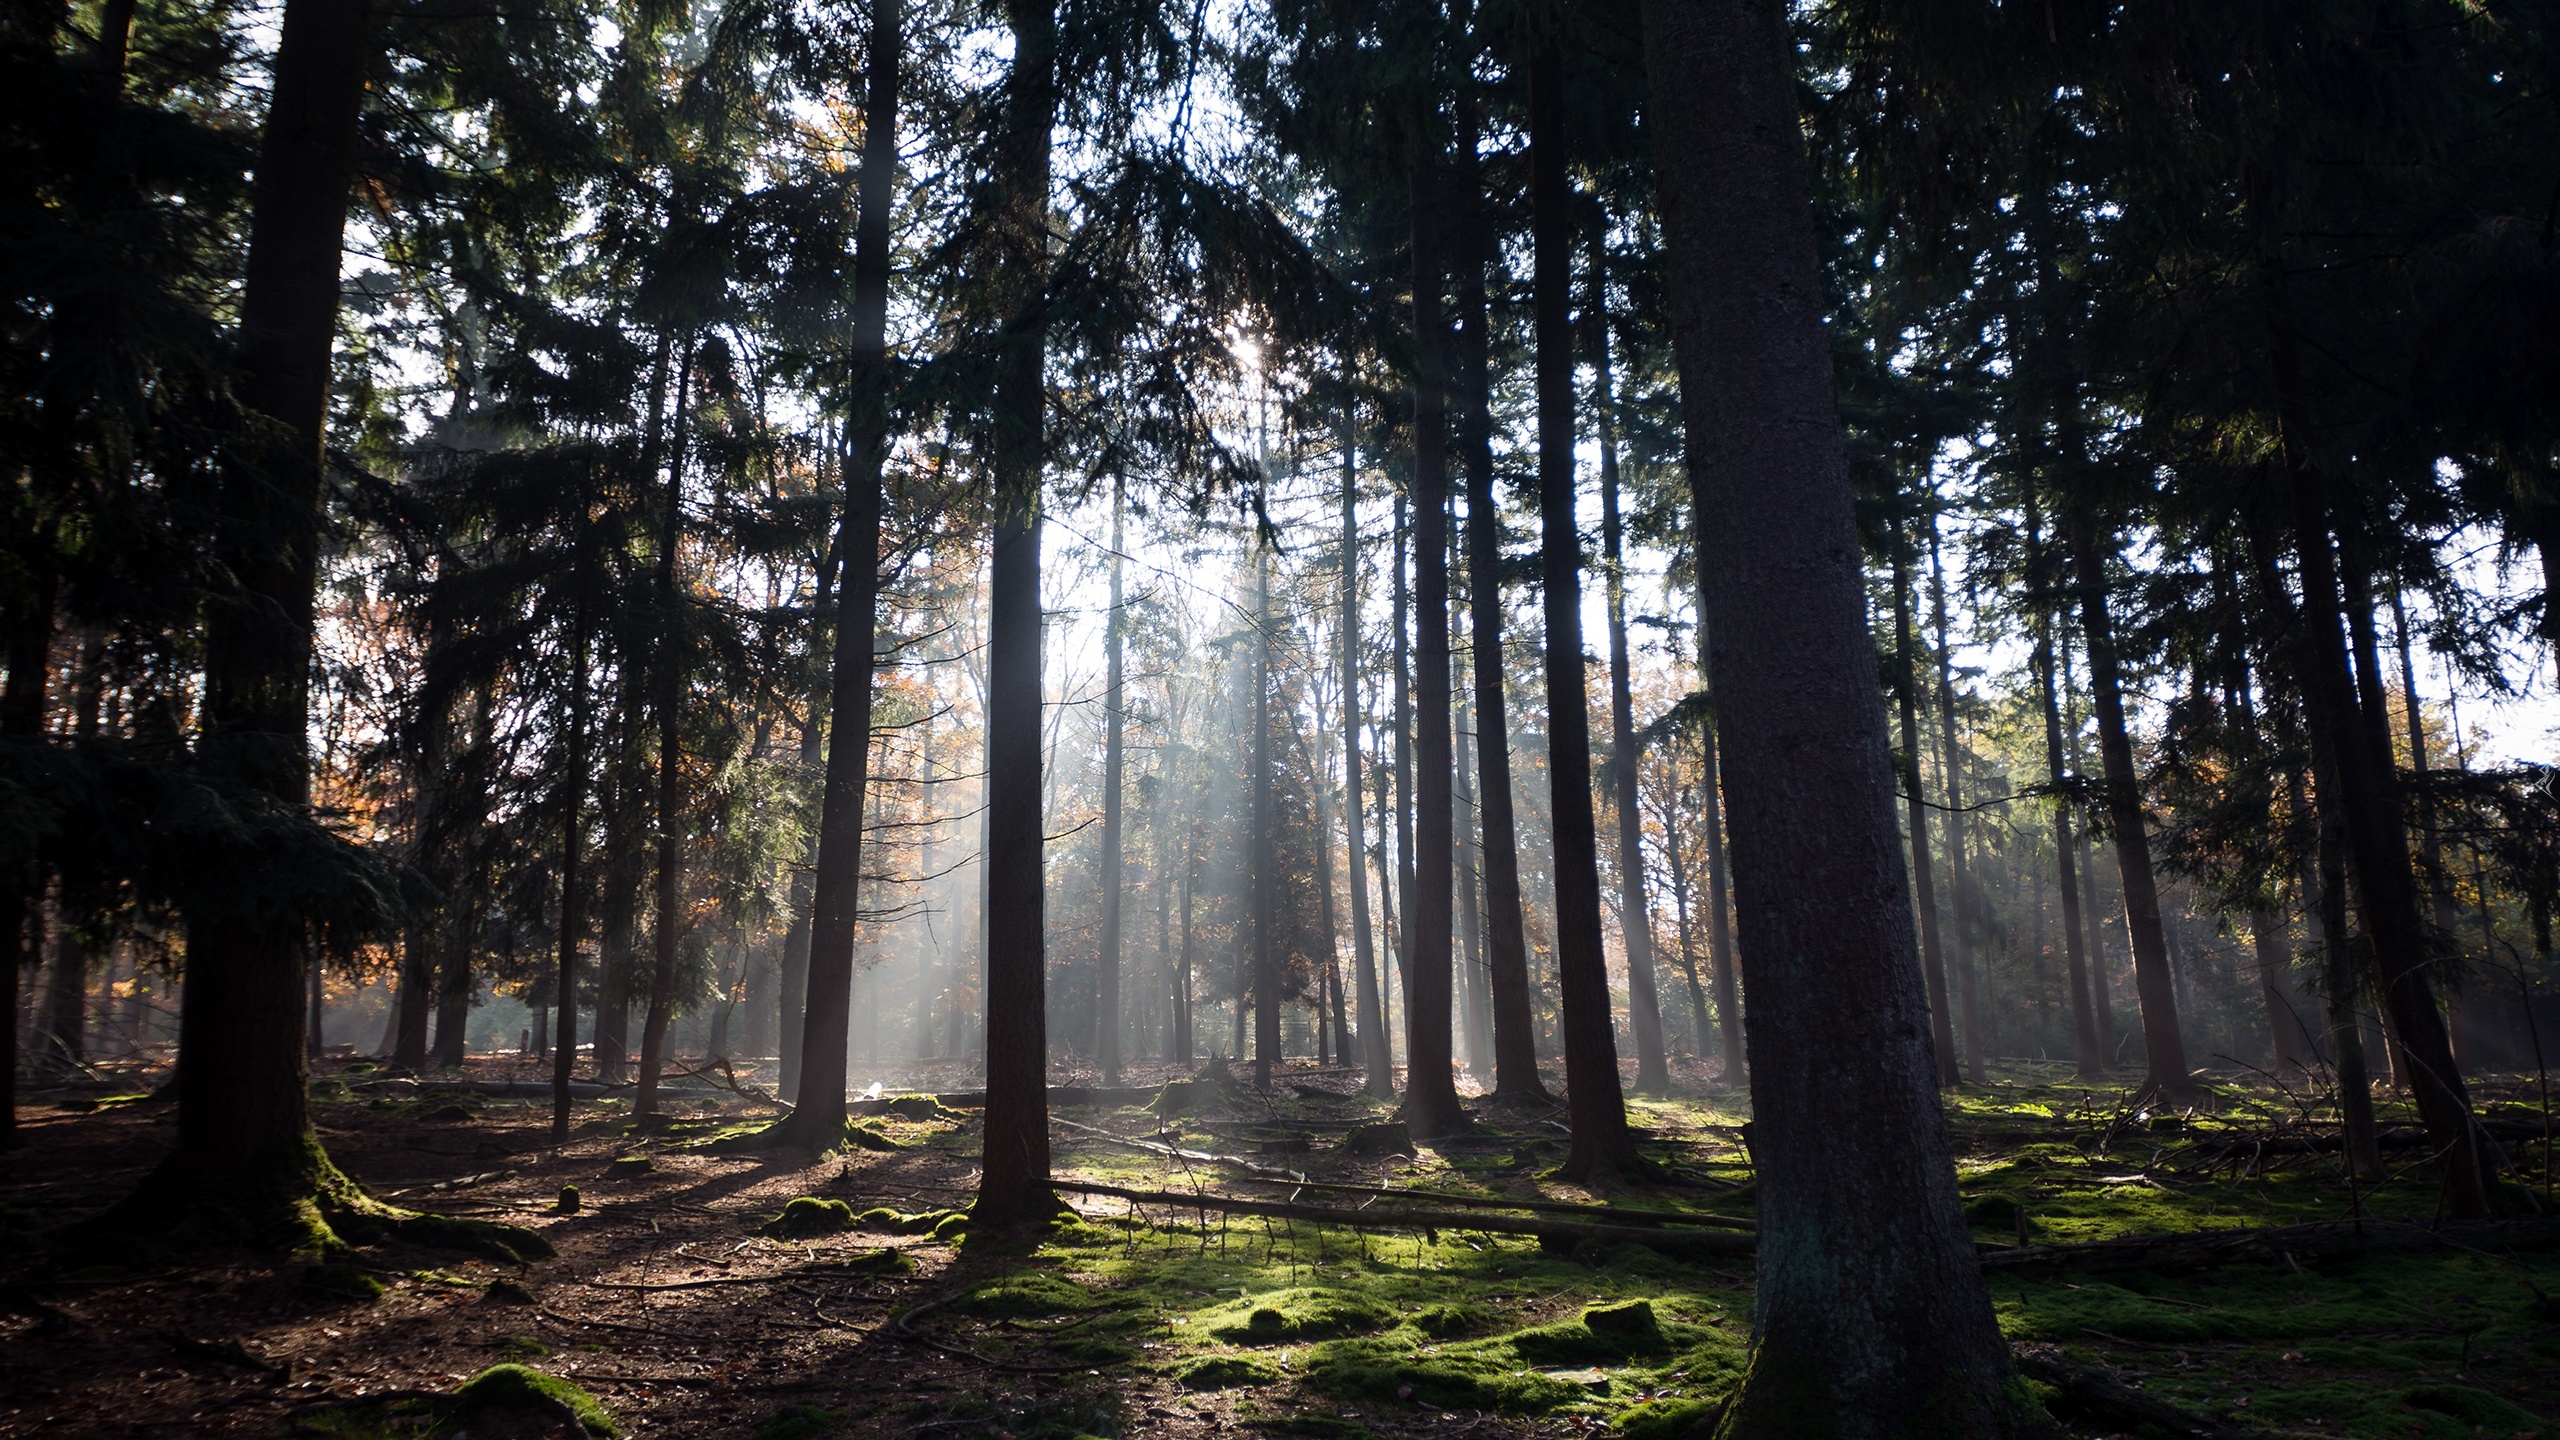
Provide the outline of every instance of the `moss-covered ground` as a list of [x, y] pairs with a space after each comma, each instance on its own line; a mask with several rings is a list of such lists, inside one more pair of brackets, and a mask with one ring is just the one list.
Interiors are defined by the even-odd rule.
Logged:
[[[773, 1114], [736, 1096], [690, 1101], [675, 1120], [638, 1124], [611, 1103], [583, 1103], [571, 1145], [549, 1147], [539, 1100], [404, 1095], [385, 1108], [350, 1078], [316, 1098], [331, 1155], [375, 1192], [535, 1227], [561, 1257], [521, 1267], [380, 1243], [350, 1259], [380, 1298], [329, 1289], [268, 1261], [160, 1269], [44, 1269], [45, 1227], [106, 1201], [154, 1152], [148, 1104], [37, 1114], [35, 1147], [0, 1164], [0, 1213], [28, 1256], [0, 1280], [21, 1301], [0, 1325], [0, 1434], [122, 1435], [141, 1422], [206, 1434], [266, 1435], [429, 1413], [472, 1375], [511, 1361], [588, 1388], [627, 1434], [798, 1437], [877, 1435], [1111, 1437], [1690, 1434], [1742, 1371], [1754, 1304], [1749, 1257], [1700, 1262], [1632, 1244], [1556, 1243], [1449, 1222], [1428, 1233], [1253, 1217], [1069, 1191], [1077, 1211], [1034, 1239], [972, 1235], [966, 1221], [977, 1147], [975, 1112], [919, 1103], [860, 1119], [895, 1148], [739, 1153], [716, 1144]], [[2560, 1436], [2560, 1251], [2470, 1246], [2295, 1258], [2186, 1271], [1990, 1270], [2002, 1329], [2223, 1424], [2286, 1436]], [[1947, 1100], [1968, 1211], [1985, 1248], [2347, 1220], [2428, 1225], [2437, 1201], [2422, 1146], [2395, 1142], [2379, 1183], [2347, 1185], [2324, 1110], [2266, 1084], [2233, 1082], [2173, 1111], [2021, 1066]], [[1399, 1155], [1353, 1154], [1344, 1137], [1388, 1115], [1341, 1073], [1299, 1069], [1267, 1097], [1212, 1073], [1159, 1104], [1060, 1109], [1052, 1143], [1061, 1180], [1352, 1209], [1368, 1204], [1458, 1207], [1299, 1187], [1285, 1178], [1752, 1219], [1757, 1202], [1740, 1098], [1711, 1091], [1633, 1104], [1660, 1180], [1592, 1189], [1559, 1182], [1560, 1116], [1482, 1112], [1474, 1131]], [[2489, 1080], [2487, 1114], [2523, 1131], [2528, 1087]], [[2540, 1145], [2515, 1140], [2518, 1192], [2544, 1185]], [[2140, 1434], [2079, 1417], [2072, 1434]], [[556, 1205], [563, 1183], [583, 1187], [575, 1213]], [[2386, 1125], [2411, 1118], [2385, 1094]]]

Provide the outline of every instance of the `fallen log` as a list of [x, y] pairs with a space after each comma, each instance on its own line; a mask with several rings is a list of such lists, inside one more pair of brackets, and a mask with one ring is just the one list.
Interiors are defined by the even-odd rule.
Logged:
[[2190, 1411], [2127, 1386], [2106, 1371], [2066, 1360], [2056, 1347], [2022, 1344], [2013, 1349], [2020, 1373], [2060, 1391], [2053, 1408], [2058, 1418], [2091, 1422], [2108, 1429], [2153, 1430], [2179, 1440], [2282, 1440], [2278, 1433], [2224, 1422]]
[[1395, 1229], [1433, 1233], [1443, 1229], [1529, 1235], [1546, 1242], [1572, 1243], [1584, 1240], [1636, 1244], [1674, 1254], [1722, 1258], [1752, 1253], [1756, 1235], [1706, 1231], [1687, 1231], [1486, 1214], [1477, 1212], [1394, 1208], [1345, 1209], [1190, 1192], [1143, 1191], [1089, 1182], [1052, 1180], [1054, 1189], [1123, 1199], [1135, 1204], [1296, 1220], [1361, 1229]]
[[1540, 1213], [1605, 1217], [1612, 1221], [1693, 1226], [1748, 1231], [1756, 1230], [1755, 1222], [1686, 1212], [1653, 1210], [1538, 1199], [1519, 1199], [1417, 1189], [1404, 1189], [1325, 1182], [1267, 1179], [1265, 1183], [1293, 1186], [1298, 1189], [1373, 1196], [1392, 1199], [1432, 1200], [1472, 1208], [1525, 1210]]
[[2560, 1244], [2560, 1216], [2521, 1221], [2448, 1223], [2434, 1227], [2386, 1221], [2340, 1222], [2283, 1227], [2178, 1233], [2063, 1245], [2038, 1245], [1985, 1248], [1980, 1259], [1986, 1269], [2008, 1273], [2060, 1270], [2083, 1273], [2137, 1270], [2176, 1272], [2247, 1263], [2271, 1263], [2346, 1254], [2396, 1250], [2532, 1248]]

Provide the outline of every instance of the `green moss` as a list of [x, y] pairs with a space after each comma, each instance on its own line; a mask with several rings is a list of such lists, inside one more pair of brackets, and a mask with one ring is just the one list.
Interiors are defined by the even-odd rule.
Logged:
[[1179, 1366], [1173, 1371], [1176, 1382], [1186, 1389], [1208, 1391], [1271, 1383], [1281, 1378], [1277, 1370], [1265, 1362], [1245, 1356], [1212, 1356]]
[[1673, 1399], [1642, 1403], [1620, 1413], [1613, 1421], [1613, 1429], [1627, 1440], [1700, 1440], [1711, 1433], [1722, 1417], [1725, 1406], [1722, 1400]]
[[856, 1218], [849, 1204], [839, 1199], [805, 1196], [789, 1200], [780, 1213], [770, 1218], [760, 1230], [765, 1235], [786, 1238], [808, 1238], [841, 1233], [854, 1227]]
[[1019, 1272], [977, 1285], [950, 1306], [955, 1312], [986, 1318], [1028, 1318], [1081, 1312], [1097, 1308], [1095, 1295], [1084, 1288], [1041, 1272]]
[[1512, 1350], [1527, 1363], [1546, 1366], [1621, 1362], [1642, 1355], [1665, 1355], [1672, 1349], [1648, 1301], [1639, 1300], [1615, 1307], [1594, 1307], [1573, 1321], [1521, 1331], [1508, 1338]]
[[1477, 1408], [1536, 1414], [1589, 1398], [1586, 1388], [1487, 1353], [1483, 1347], [1457, 1353], [1425, 1354], [1387, 1341], [1356, 1339], [1319, 1344], [1306, 1354], [1306, 1371], [1322, 1391], [1338, 1398], [1375, 1402], [1406, 1401], [1445, 1408]]
[[971, 1225], [971, 1216], [965, 1212], [950, 1212], [936, 1221], [929, 1232], [934, 1239], [946, 1243], [956, 1243], [966, 1235]]
[[2541, 1418], [2498, 1396], [2476, 1388], [2450, 1384], [2415, 1386], [2399, 1394], [2400, 1401], [2412, 1409], [2442, 1414], [2475, 1428], [2503, 1434], [2542, 1429]]
[[590, 1435], [612, 1437], [619, 1432], [608, 1414], [588, 1393], [566, 1380], [516, 1364], [503, 1364], [491, 1367], [467, 1382], [456, 1392], [457, 1416], [464, 1419], [500, 1411], [544, 1411], [564, 1407]]
[[1491, 1328], [1496, 1322], [1493, 1312], [1482, 1305], [1462, 1302], [1443, 1302], [1422, 1307], [1407, 1322], [1423, 1335], [1442, 1340], [1478, 1333]]
[[891, 1138], [876, 1125], [856, 1124], [847, 1126], [845, 1144], [852, 1148], [866, 1151], [888, 1153], [901, 1151], [910, 1148]]
[[551, 1347], [541, 1340], [526, 1336], [507, 1336], [493, 1347], [500, 1358], [507, 1361], [520, 1361], [540, 1358], [551, 1353]]
[[1210, 1334], [1229, 1343], [1261, 1346], [1336, 1338], [1387, 1329], [1396, 1319], [1384, 1306], [1330, 1290], [1298, 1289], [1270, 1293], [1207, 1313], [1197, 1322], [1206, 1325]]

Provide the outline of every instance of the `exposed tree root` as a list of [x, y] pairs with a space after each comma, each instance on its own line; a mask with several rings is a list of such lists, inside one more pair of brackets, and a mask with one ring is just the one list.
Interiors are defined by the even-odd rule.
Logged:
[[407, 1209], [376, 1199], [332, 1164], [314, 1136], [305, 1136], [299, 1148], [262, 1171], [228, 1177], [228, 1183], [210, 1184], [182, 1172], [173, 1158], [146, 1177], [131, 1194], [105, 1212], [68, 1228], [63, 1237], [76, 1252], [142, 1246], [155, 1250], [234, 1244], [323, 1260], [353, 1246], [389, 1240], [464, 1252], [517, 1265], [553, 1256], [553, 1247], [538, 1234], [519, 1227]]

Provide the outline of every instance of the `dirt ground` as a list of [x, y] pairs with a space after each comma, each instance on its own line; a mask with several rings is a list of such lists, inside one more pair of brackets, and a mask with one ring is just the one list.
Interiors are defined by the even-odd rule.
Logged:
[[[450, 1253], [386, 1244], [357, 1252], [353, 1267], [382, 1286], [378, 1299], [340, 1293], [302, 1267], [248, 1254], [64, 1271], [41, 1233], [112, 1203], [166, 1150], [171, 1106], [75, 1098], [23, 1108], [28, 1147], [0, 1157], [0, 1200], [17, 1220], [0, 1271], [0, 1437], [277, 1436], [323, 1429], [332, 1403], [388, 1393], [448, 1390], [492, 1364], [517, 1359], [577, 1382], [604, 1403], [626, 1434], [694, 1437], [1073, 1433], [1077, 1413], [1105, 1406], [1126, 1436], [1355, 1433], [1294, 1425], [1288, 1404], [1234, 1390], [1197, 1393], [1131, 1366], [1079, 1366], [1043, 1353], [1021, 1322], [928, 1315], [897, 1329], [886, 1320], [960, 1292], [1002, 1263], [923, 1237], [854, 1233], [802, 1241], [758, 1233], [792, 1197], [812, 1195], [908, 1211], [966, 1206], [973, 1192], [974, 1116], [944, 1124], [945, 1143], [816, 1158], [803, 1150], [734, 1155], [634, 1137], [623, 1109], [583, 1102], [570, 1144], [550, 1147], [543, 1101], [400, 1094], [314, 1105], [321, 1138], [339, 1167], [397, 1204], [526, 1225], [558, 1247], [558, 1259], [519, 1269]], [[1377, 1435], [1519, 1436], [1583, 1434], [1587, 1418], [1529, 1420], [1402, 1406], [1355, 1420]], [[689, 1094], [669, 1111], [701, 1127], [773, 1113], [743, 1100]], [[829, 1273], [829, 1263], [889, 1246], [914, 1261], [911, 1274]], [[562, 1185], [580, 1187], [580, 1212], [556, 1214]]]

